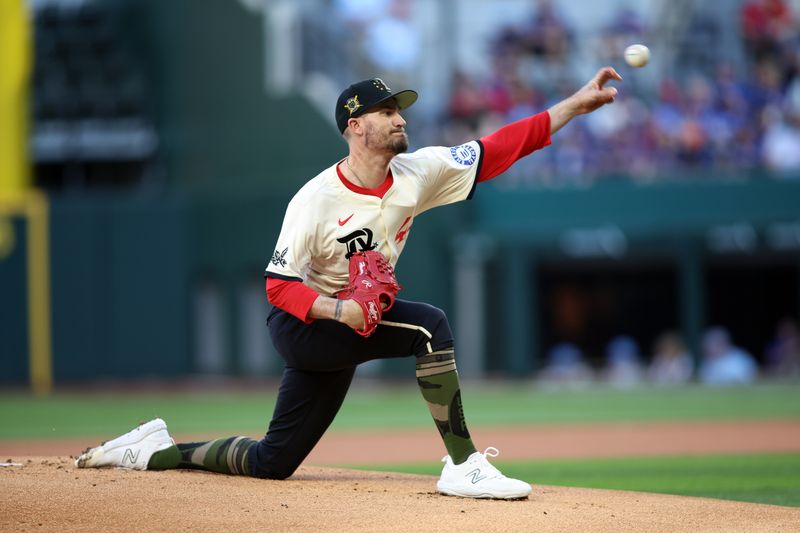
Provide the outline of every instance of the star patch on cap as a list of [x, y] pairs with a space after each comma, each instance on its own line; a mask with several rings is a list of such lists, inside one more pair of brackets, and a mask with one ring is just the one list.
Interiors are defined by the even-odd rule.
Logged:
[[348, 99], [344, 106], [349, 112], [350, 115], [352, 116], [353, 113], [362, 106], [358, 99], [358, 95]]

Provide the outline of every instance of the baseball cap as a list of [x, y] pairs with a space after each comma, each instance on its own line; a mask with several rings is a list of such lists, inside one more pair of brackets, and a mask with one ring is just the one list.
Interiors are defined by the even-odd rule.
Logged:
[[394, 93], [380, 78], [373, 78], [352, 84], [341, 93], [337, 101], [335, 112], [336, 123], [341, 133], [346, 129], [350, 118], [359, 116], [364, 113], [370, 108], [392, 98], [396, 100], [398, 106], [401, 110], [410, 107], [418, 98], [417, 92], [412, 90], [402, 90]]

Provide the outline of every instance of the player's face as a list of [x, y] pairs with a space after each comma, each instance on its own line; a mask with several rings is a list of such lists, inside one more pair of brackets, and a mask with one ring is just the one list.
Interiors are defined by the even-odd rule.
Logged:
[[405, 128], [406, 122], [400, 114], [397, 104], [392, 100], [376, 107], [363, 115], [365, 136], [364, 141], [367, 148], [378, 151], [388, 151], [395, 155], [406, 151], [409, 145], [408, 138]]

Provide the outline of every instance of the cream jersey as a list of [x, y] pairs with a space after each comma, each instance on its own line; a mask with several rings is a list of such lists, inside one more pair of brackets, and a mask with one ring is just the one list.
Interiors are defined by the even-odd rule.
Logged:
[[391, 160], [389, 168], [394, 182], [382, 197], [357, 192], [347, 187], [338, 175], [336, 163], [305, 184], [292, 199], [287, 208], [275, 250], [265, 272], [265, 276], [288, 280], [299, 280], [322, 295], [330, 297], [348, 285], [349, 257], [356, 252], [377, 249], [394, 267], [403, 249], [415, 217], [432, 208], [468, 199], [474, 191], [482, 156], [482, 146], [478, 140], [455, 147], [427, 147], [409, 154], [399, 154]]

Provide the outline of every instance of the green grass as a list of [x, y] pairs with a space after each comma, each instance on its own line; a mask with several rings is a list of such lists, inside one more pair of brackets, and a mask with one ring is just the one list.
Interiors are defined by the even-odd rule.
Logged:
[[[602, 389], [562, 392], [542, 392], [528, 385], [483, 386], [467, 383], [461, 388], [469, 425], [473, 427], [498, 425], [686, 420], [719, 420], [785, 418], [800, 418], [800, 385], [765, 385], [737, 388], [706, 388], [697, 386], [675, 389], [648, 389], [625, 391]], [[263, 393], [216, 392], [207, 394], [189, 393], [122, 393], [56, 394], [50, 397], [39, 398], [26, 394], [0, 393], [0, 439], [89, 436], [100, 437], [129, 429], [139, 421], [158, 416], [165, 418], [175, 432], [220, 432], [253, 428], [265, 429], [273, 409], [276, 386], [266, 386]], [[333, 425], [332, 430], [430, 427], [430, 416], [415, 385], [384, 389], [358, 388], [352, 390]]]
[[[496, 462], [506, 475], [530, 481], [535, 485], [554, 485], [639, 491], [706, 497], [800, 507], [800, 454], [769, 454], [765, 455], [741, 455], [573, 460], [522, 462]], [[353, 468], [438, 475], [441, 465], [420, 464], [360, 465]]]
[[[692, 420], [800, 419], [800, 387], [796, 384], [725, 388], [690, 387], [674, 389], [648, 389], [625, 391], [597, 388], [580, 391], [545, 392], [526, 384], [482, 385], [467, 382], [462, 387], [465, 409], [470, 426], [515, 425]], [[42, 399], [28, 394], [0, 392], [0, 440], [38, 438], [102, 438], [129, 430], [136, 423], [159, 415], [167, 420], [175, 433], [220, 433], [249, 430], [250, 434], [265, 430], [274, 406], [277, 385], [265, 385], [263, 392], [212, 392], [204, 395], [196, 392], [59, 393]], [[770, 455], [677, 457], [508, 462], [498, 464], [507, 474], [539, 484], [635, 490], [710, 497], [793, 506], [800, 506], [800, 454], [774, 454]], [[399, 387], [353, 388], [332, 427], [333, 431], [393, 428], [432, 428], [430, 416], [415, 384]], [[373, 465], [371, 469], [438, 474], [438, 463], [419, 465]]]
[[[497, 386], [477, 388], [468, 383], [461, 388], [464, 406], [470, 425], [495, 425], [647, 421], [670, 420], [706, 420], [780, 418], [800, 418], [800, 385], [765, 385], [735, 388], [712, 388], [697, 386], [668, 389], [642, 389], [623, 391], [604, 388], [594, 388], [585, 390], [548, 392], [535, 389], [532, 385]], [[418, 425], [420, 409], [427, 415], [415, 386], [405, 392], [380, 395], [360, 394], [348, 398], [339, 421], [348, 427], [385, 427], [387, 416], [401, 425]]]

